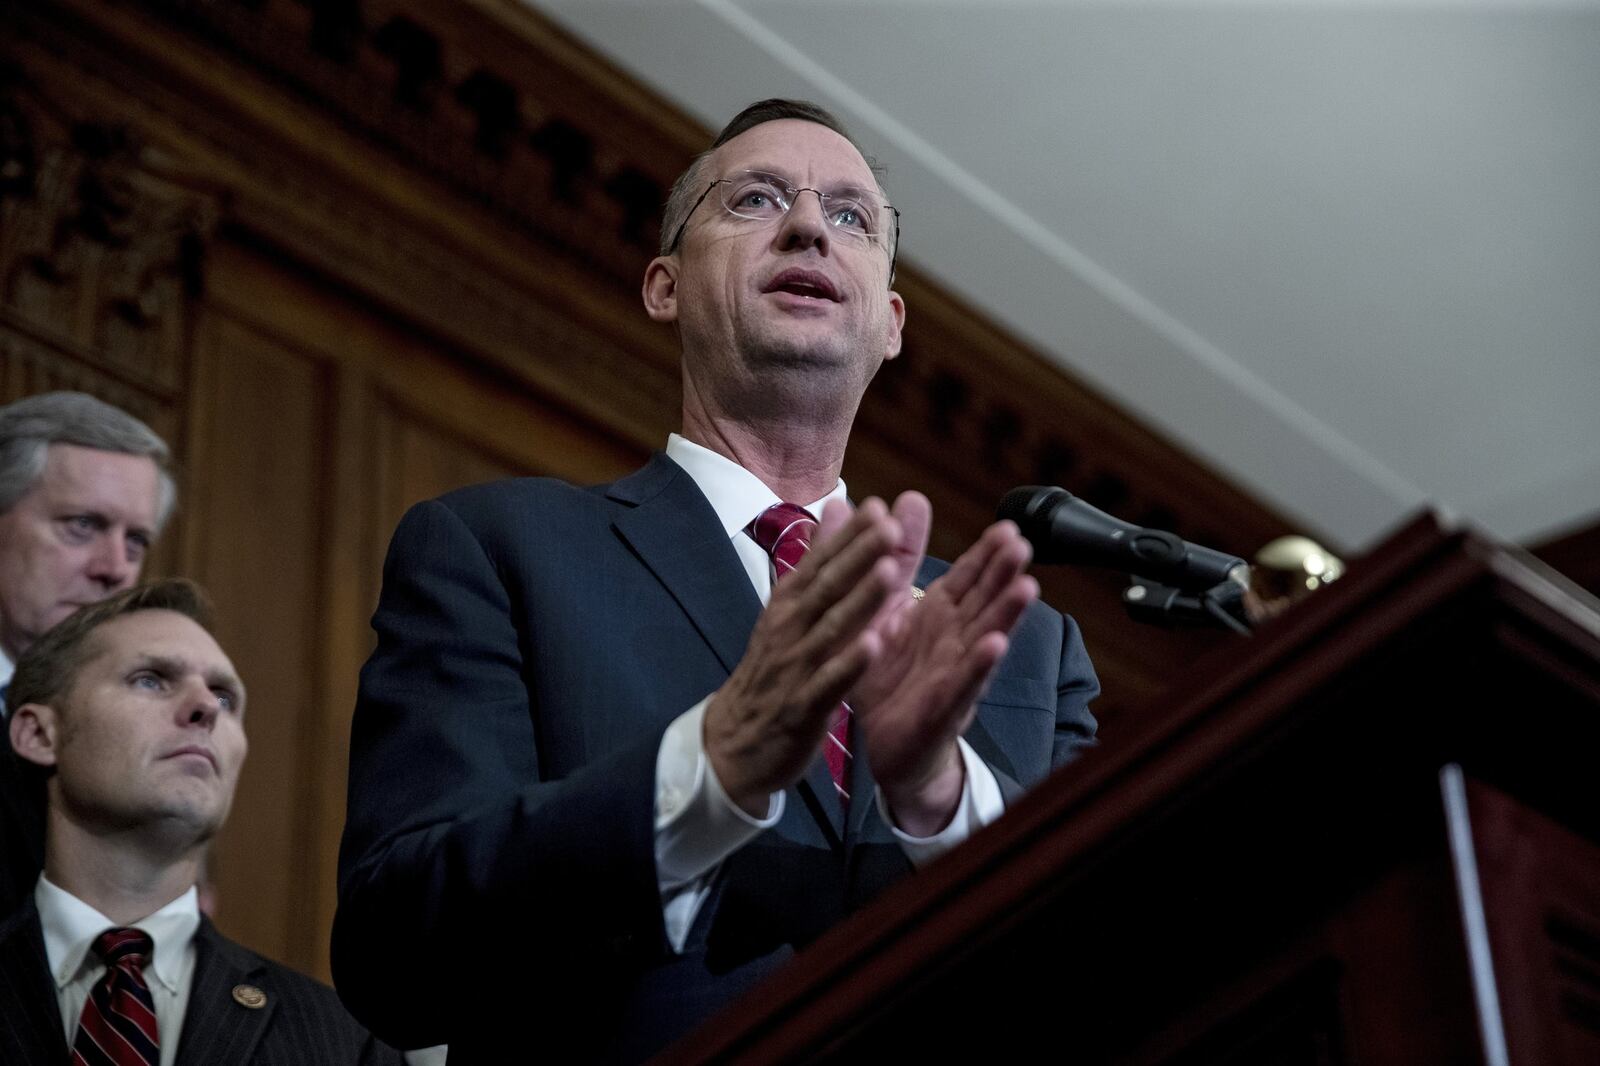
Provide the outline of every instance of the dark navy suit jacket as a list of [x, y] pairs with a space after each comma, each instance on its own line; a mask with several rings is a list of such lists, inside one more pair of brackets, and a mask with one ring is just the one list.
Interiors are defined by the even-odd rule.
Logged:
[[[790, 792], [782, 821], [725, 861], [680, 957], [666, 943], [653, 852], [654, 771], [658, 746], [670, 721], [720, 686], [741, 657], [761, 604], [710, 504], [683, 469], [659, 453], [643, 469], [609, 486], [583, 489], [544, 478], [467, 488], [412, 508], [393, 535], [374, 625], [378, 643], [362, 674], [352, 739], [348, 818], [341, 853], [333, 958], [336, 985], [355, 1016], [399, 1047], [450, 1042], [452, 1062], [490, 1061], [508, 1038], [568, 1059], [634, 1060], [658, 1049], [721, 1006], [911, 867], [870, 801], [852, 804], [846, 825], [821, 758]], [[1074, 622], [1037, 604], [1024, 617], [966, 739], [1013, 795], [1092, 742], [1094, 722], [1086, 704], [1099, 689]], [[856, 759], [852, 795], [872, 797], [871, 767]], [[452, 976], [447, 990], [397, 977], [418, 970]], [[918, 580], [925, 585], [946, 567], [929, 560]]]
[[[204, 918], [196, 935], [196, 963], [178, 1049], [178, 1066], [402, 1066], [401, 1053], [380, 1043], [352, 1020], [329, 987], [266, 959], [225, 938]], [[0, 924], [0, 1063], [33, 1066], [67, 1066], [70, 1053], [46, 953], [39, 916], [30, 895], [21, 908]], [[234, 989], [245, 984], [264, 992], [265, 1002], [258, 1008], [245, 1007], [235, 998]]]
[[9, 915], [29, 899], [43, 865], [45, 791], [43, 773], [16, 754], [8, 740], [9, 719], [0, 715], [0, 915]]

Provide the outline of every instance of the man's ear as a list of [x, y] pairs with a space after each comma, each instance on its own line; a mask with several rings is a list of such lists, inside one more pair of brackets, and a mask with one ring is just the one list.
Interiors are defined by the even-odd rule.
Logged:
[[14, 709], [9, 716], [9, 733], [11, 746], [23, 759], [42, 767], [54, 767], [57, 762], [58, 720], [54, 708], [46, 704], [28, 703]]
[[675, 322], [677, 317], [676, 290], [679, 263], [675, 255], [655, 257], [647, 267], [642, 288], [643, 303], [650, 318], [656, 322], [669, 323]]
[[889, 307], [891, 318], [886, 334], [886, 347], [883, 360], [888, 361], [897, 357], [902, 348], [902, 335], [906, 314], [905, 302], [902, 296], [891, 289], [889, 293]]

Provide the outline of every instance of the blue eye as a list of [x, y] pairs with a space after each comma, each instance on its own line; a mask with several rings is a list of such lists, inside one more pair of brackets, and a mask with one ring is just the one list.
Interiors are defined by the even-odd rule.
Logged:
[[740, 205], [748, 208], [759, 209], [767, 206], [770, 201], [768, 197], [762, 193], [753, 191], [745, 194], [739, 201]]
[[755, 176], [730, 184], [724, 203], [728, 210], [739, 216], [758, 219], [770, 219], [782, 214], [785, 209], [786, 198], [780, 186], [773, 180], [764, 176]]
[[863, 236], [872, 236], [878, 231], [875, 222], [876, 216], [872, 207], [853, 192], [848, 195], [838, 194], [830, 200], [830, 222], [835, 226], [854, 235]]

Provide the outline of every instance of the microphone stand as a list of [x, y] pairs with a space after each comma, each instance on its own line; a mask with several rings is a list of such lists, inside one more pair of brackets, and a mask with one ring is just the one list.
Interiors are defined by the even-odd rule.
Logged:
[[[1169, 627], [1184, 624], [1220, 627], [1248, 637], [1254, 625], [1244, 605], [1249, 568], [1243, 559], [1188, 542], [1170, 532], [1140, 527], [1115, 518], [1057, 486], [1021, 486], [1006, 493], [998, 509], [998, 518], [1012, 520], [1035, 550], [1035, 562], [1078, 564], [1111, 568], [1125, 573], [1131, 582], [1122, 599], [1133, 619]], [[1170, 586], [1142, 574], [1159, 574]]]
[[1252, 626], [1244, 607], [1244, 588], [1236, 581], [1226, 580], [1199, 594], [1192, 594], [1130, 574], [1130, 586], [1124, 590], [1122, 598], [1130, 617], [1137, 621], [1169, 627], [1184, 625], [1224, 628], [1243, 636], [1252, 636]]

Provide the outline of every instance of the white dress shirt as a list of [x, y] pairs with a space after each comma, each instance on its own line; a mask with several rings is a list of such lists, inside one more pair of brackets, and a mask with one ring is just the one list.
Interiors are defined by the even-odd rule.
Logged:
[[[667, 729], [658, 752], [656, 773], [655, 852], [667, 934], [674, 950], [681, 951], [721, 861], [779, 820], [784, 810], [785, 793], [772, 793], [765, 819], [752, 818], [728, 798], [703, 751], [702, 720], [709, 696], [677, 718]], [[782, 501], [759, 478], [727, 458], [672, 433], [665, 453], [687, 472], [713, 506], [763, 605], [771, 598], [772, 566], [770, 557], [745, 530], [767, 508]], [[998, 818], [1005, 806], [993, 771], [961, 740], [957, 741], [966, 772], [963, 795], [951, 823], [933, 837], [919, 838], [903, 833], [893, 824], [881, 788], [876, 797], [879, 811], [914, 864], [922, 865], [958, 844], [978, 828]], [[829, 494], [804, 506], [818, 520], [827, 501], [848, 498], [841, 479]]]
[[[88, 994], [107, 968], [91, 948], [98, 935], [120, 925], [41, 875], [33, 893], [43, 931], [48, 963], [57, 994], [67, 1047], [71, 1048]], [[154, 1002], [158, 1028], [161, 1066], [171, 1066], [175, 1061], [194, 972], [196, 954], [193, 941], [200, 924], [197, 889], [192, 888], [146, 918], [127, 924], [148, 934], [154, 943], [151, 959], [143, 972]]]
[[[14, 664], [2, 649], [0, 652], [0, 694], [4, 691], [11, 681], [15, 670]], [[8, 708], [6, 699], [0, 696], [0, 722], [7, 721]]]

